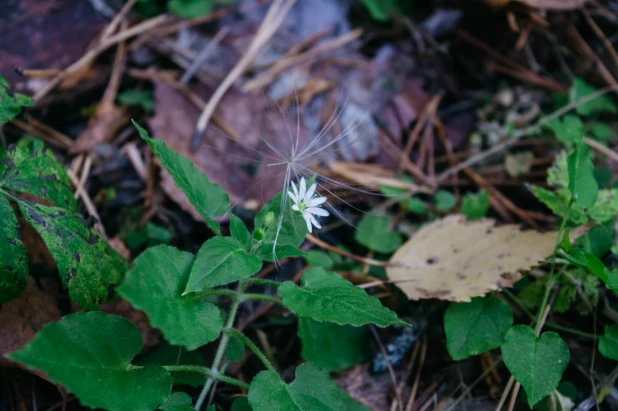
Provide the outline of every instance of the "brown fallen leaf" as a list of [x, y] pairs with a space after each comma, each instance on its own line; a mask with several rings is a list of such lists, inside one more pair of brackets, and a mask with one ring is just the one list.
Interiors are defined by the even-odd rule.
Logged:
[[10, 302], [3, 304], [0, 309], [0, 324], [2, 324], [0, 335], [0, 363], [4, 362], [3, 356], [16, 350], [24, 346], [32, 340], [37, 332], [46, 324], [61, 318], [61, 313], [56, 303], [55, 297], [41, 290], [36, 284], [33, 278], [28, 277], [28, 282], [25, 289], [19, 298]]
[[[284, 167], [270, 167], [266, 164], [277, 161], [268, 145], [284, 153], [289, 144], [287, 120], [266, 97], [243, 93], [233, 88], [229, 90], [217, 107], [216, 112], [224, 123], [229, 125], [242, 140], [240, 144], [213, 124], [209, 125], [201, 139], [200, 145], [194, 149], [190, 145], [200, 110], [177, 90], [165, 82], [155, 80], [155, 115], [149, 122], [153, 137], [163, 140], [168, 147], [191, 160], [198, 169], [208, 176], [209, 180], [222, 186], [230, 198], [231, 203], [246, 206], [250, 203], [263, 204], [282, 189]], [[203, 221], [202, 217], [196, 212], [183, 193], [176, 186], [168, 172], [161, 170], [161, 187], [179, 206], [190, 213], [197, 221]], [[301, 122], [300, 147], [304, 146], [307, 137]], [[209, 91], [202, 88], [194, 91], [206, 101]], [[295, 127], [294, 119], [290, 119], [289, 127]]]
[[71, 154], [92, 151], [96, 145], [110, 141], [124, 125], [128, 124], [129, 118], [123, 110], [112, 103], [103, 102], [98, 105], [96, 110], [90, 119], [87, 127], [75, 142], [73, 146], [69, 150]]
[[[387, 269], [387, 276], [412, 300], [431, 298], [454, 301], [469, 301], [472, 297], [481, 296], [504, 287], [510, 287], [521, 278], [520, 271], [529, 269], [553, 254], [558, 232], [548, 232], [542, 233], [532, 230], [523, 230], [517, 225], [495, 226], [495, 220], [488, 219], [469, 222], [462, 215], [451, 215], [422, 228], [394, 254]], [[571, 239], [583, 234], [583, 228], [571, 231]]]
[[[363, 404], [376, 411], [389, 409], [389, 394], [392, 394], [392, 381], [388, 373], [374, 375], [370, 374], [369, 368], [370, 364], [363, 364], [341, 373], [334, 381], [339, 386], [349, 394], [354, 400]], [[395, 374], [401, 374], [402, 370], [397, 370]]]

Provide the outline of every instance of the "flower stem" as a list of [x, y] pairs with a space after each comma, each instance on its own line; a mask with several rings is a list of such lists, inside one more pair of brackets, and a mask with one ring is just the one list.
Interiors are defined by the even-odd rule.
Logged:
[[[199, 411], [203, 404], [209, 391], [213, 384], [215, 379], [223, 381], [219, 372], [219, 368], [223, 359], [224, 354], [229, 341], [230, 337], [226, 330], [232, 329], [241, 300], [240, 298], [235, 298], [231, 306], [227, 321], [224, 327], [219, 345], [217, 349], [211, 370], [212, 375], [208, 377], [196, 403], [195, 410]], [[245, 285], [242, 281], [238, 286], [237, 294], [242, 294]]]
[[216, 380], [240, 387], [241, 388], [248, 389], [250, 385], [243, 382], [233, 378], [222, 375], [215, 377], [213, 373], [209, 368], [200, 366], [188, 365], [176, 365], [174, 366], [163, 366], [167, 371], [172, 372], [195, 372], [203, 374]]
[[238, 330], [232, 328], [225, 331], [231, 336], [233, 336], [242, 341], [260, 360], [268, 370], [273, 372], [278, 375], [278, 374], [271, 362], [267, 358], [255, 344], [251, 340]]
[[249, 284], [260, 285], [266, 286], [279, 287], [282, 283], [276, 281], [266, 280], [259, 278], [249, 278], [244, 281]]
[[244, 301], [255, 300], [261, 300], [268, 301], [284, 306], [284, 305], [281, 299], [270, 295], [258, 293], [249, 293], [247, 294], [243, 294], [240, 299], [244, 302]]

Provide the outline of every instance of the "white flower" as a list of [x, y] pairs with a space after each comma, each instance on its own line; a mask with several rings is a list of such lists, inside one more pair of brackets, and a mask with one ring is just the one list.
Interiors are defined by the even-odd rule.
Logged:
[[329, 216], [329, 212], [320, 206], [326, 201], [326, 197], [320, 197], [316, 191], [317, 183], [312, 184], [307, 190], [304, 176], [300, 181], [300, 186], [298, 190], [294, 182], [291, 182], [291, 187], [293, 192], [288, 191], [288, 194], [293, 201], [292, 210], [299, 211], [306, 222], [309, 233], [312, 233], [312, 225], [319, 229], [321, 226], [315, 217], [318, 216], [325, 217]]

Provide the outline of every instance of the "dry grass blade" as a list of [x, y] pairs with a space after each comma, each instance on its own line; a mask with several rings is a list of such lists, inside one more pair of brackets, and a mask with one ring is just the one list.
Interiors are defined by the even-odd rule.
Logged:
[[[390, 279], [396, 282], [409, 298], [414, 300], [432, 298], [454, 301], [469, 301], [472, 297], [481, 296], [504, 287], [509, 287], [521, 277], [520, 271], [529, 269], [553, 254], [558, 232], [541, 233], [533, 230], [522, 230], [516, 225], [495, 226], [495, 221], [490, 219], [469, 222], [461, 215], [452, 215], [432, 223], [419, 231], [395, 253], [386, 269]], [[575, 230], [571, 233], [572, 239], [582, 234], [583, 230]]]

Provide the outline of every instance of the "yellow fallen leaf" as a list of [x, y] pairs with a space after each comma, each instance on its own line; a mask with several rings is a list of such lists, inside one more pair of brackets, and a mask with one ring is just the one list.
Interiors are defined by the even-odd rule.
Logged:
[[[557, 232], [548, 232], [542, 233], [532, 230], [522, 230], [518, 225], [506, 225], [495, 227], [495, 220], [485, 219], [469, 222], [462, 215], [451, 215], [422, 228], [395, 252], [387, 269], [387, 275], [412, 300], [431, 298], [454, 301], [468, 301], [472, 298], [505, 287], [510, 287], [521, 278], [520, 271], [529, 269], [552, 255], [557, 240]], [[583, 233], [581, 229], [571, 233], [571, 238], [575, 238]]]

